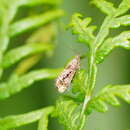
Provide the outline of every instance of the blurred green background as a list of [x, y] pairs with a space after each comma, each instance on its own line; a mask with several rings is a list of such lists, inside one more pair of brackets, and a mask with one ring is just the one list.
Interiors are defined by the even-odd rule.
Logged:
[[[41, 68], [54, 68], [63, 67], [67, 61], [70, 57], [79, 53], [83, 54], [88, 49], [82, 44], [78, 43], [75, 36], [72, 36], [70, 31], [65, 31], [65, 26], [68, 24], [73, 13], [78, 12], [85, 16], [89, 16], [93, 18], [92, 23], [100, 26], [103, 20], [105, 15], [100, 12], [96, 7], [91, 4], [89, 0], [64, 0], [61, 6], [61, 8], [65, 10], [65, 14], [59, 22], [58, 20], [58, 38], [54, 54], [51, 58], [44, 58], [32, 69]], [[10, 98], [0, 102], [0, 115], [3, 116], [15, 114], [20, 114], [44, 107], [44, 106], [53, 105], [60, 94], [57, 91], [54, 85], [54, 81], [41, 81], [34, 84], [30, 87], [15, 95]], [[122, 49], [117, 49], [102, 63], [104, 64], [99, 65], [99, 70], [97, 84], [95, 92], [100, 90], [104, 85], [111, 84], [125, 84], [129, 83], [130, 77], [129, 79], [130, 72], [129, 67], [130, 63], [129, 60], [130, 52], [126, 51]], [[102, 113], [95, 112], [88, 118], [86, 128], [84, 129], [91, 130], [128, 130], [130, 127], [130, 105], [126, 104], [122, 101], [121, 101], [123, 105], [117, 108], [110, 107], [108, 112]], [[49, 126], [49, 130], [62, 130], [63, 128], [55, 119], [51, 119]], [[36, 130], [37, 124], [38, 123], [34, 123], [17, 129], [18, 130]], [[114, 2], [116, 6], [120, 3], [120, 0], [108, 0]], [[86, 61], [82, 60], [81, 63], [84, 68], [86, 64]], [[24, 16], [26, 11], [21, 11], [19, 15]], [[27, 36], [25, 35], [18, 39], [23, 39]], [[15, 40], [16, 44], [18, 40]]]

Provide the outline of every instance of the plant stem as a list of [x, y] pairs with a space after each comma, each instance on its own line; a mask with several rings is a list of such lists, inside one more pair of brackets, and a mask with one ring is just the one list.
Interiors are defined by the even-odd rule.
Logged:
[[86, 89], [87, 87], [86, 91], [86, 95], [84, 100], [83, 107], [81, 114], [81, 116], [82, 116], [86, 109], [88, 103], [91, 98], [93, 92], [94, 86], [95, 88], [96, 79], [97, 71], [97, 67], [95, 63], [95, 59], [94, 46], [90, 51], [89, 55], [88, 66], [88, 77], [87, 84]]
[[109, 28], [110, 22], [112, 18], [112, 16], [107, 16], [109, 17], [106, 17], [102, 25], [96, 38], [94, 42], [95, 43], [90, 44], [92, 45], [90, 48], [88, 63], [88, 77], [87, 84], [86, 89], [87, 87], [86, 93], [85, 100], [84, 98], [83, 108], [81, 113], [81, 117], [86, 109], [88, 103], [92, 96], [94, 87], [95, 87], [97, 72], [97, 66], [95, 61], [95, 57], [97, 49], [98, 49], [108, 34], [109, 32]]

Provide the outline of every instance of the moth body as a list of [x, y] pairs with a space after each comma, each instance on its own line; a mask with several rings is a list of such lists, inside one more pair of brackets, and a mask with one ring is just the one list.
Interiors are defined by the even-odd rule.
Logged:
[[59, 92], [61, 93], [65, 92], [70, 85], [71, 82], [76, 72], [80, 67], [80, 56], [78, 55], [76, 56], [69, 62], [65, 68], [57, 78], [56, 81], [56, 86]]

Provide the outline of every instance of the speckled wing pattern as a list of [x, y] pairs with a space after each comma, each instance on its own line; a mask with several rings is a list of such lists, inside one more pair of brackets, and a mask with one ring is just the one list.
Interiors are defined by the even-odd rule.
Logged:
[[76, 72], [80, 67], [80, 56], [78, 55], [76, 56], [69, 62], [65, 68], [57, 78], [56, 80], [56, 84], [55, 82], [57, 88], [60, 93], [62, 93], [66, 91], [70, 84]]

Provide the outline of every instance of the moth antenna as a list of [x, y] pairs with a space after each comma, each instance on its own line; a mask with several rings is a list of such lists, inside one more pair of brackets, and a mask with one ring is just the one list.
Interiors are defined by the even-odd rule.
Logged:
[[67, 47], [71, 50], [73, 51], [71, 52], [76, 53], [73, 55], [77, 55], [75, 54], [80, 55], [81, 55], [80, 52], [79, 52], [71, 46], [66, 44]]
[[87, 54], [82, 54], [82, 56], [80, 52], [79, 52], [71, 46], [67, 44], [64, 45], [67, 46], [68, 49], [69, 47], [70, 51], [71, 49], [74, 54], [75, 55], [79, 55], [81, 60], [82, 59], [83, 59], [89, 55]]

